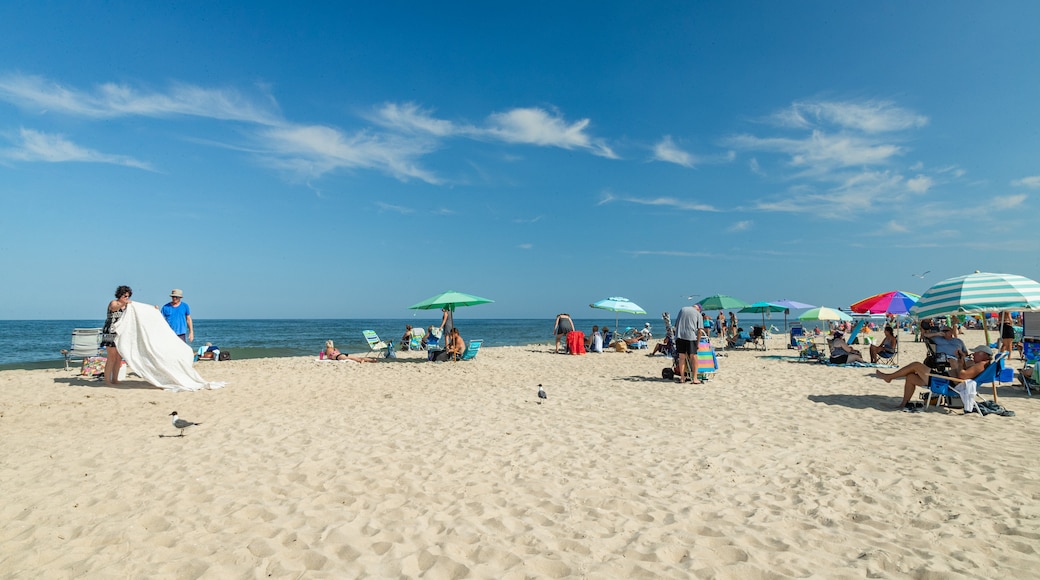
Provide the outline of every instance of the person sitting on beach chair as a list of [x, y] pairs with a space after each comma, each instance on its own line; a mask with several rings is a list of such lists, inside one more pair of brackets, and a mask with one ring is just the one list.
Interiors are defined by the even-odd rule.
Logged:
[[848, 345], [844, 338], [844, 334], [839, 330], [835, 330], [829, 344], [830, 353], [829, 364], [845, 364], [855, 362], [863, 362], [863, 358], [861, 352]]
[[[908, 404], [916, 391], [916, 387], [928, 385], [932, 369], [922, 362], [915, 361], [891, 373], [885, 373], [879, 370], [875, 375], [889, 383], [896, 378], [904, 378], [904, 394], [898, 408], [903, 408]], [[987, 346], [981, 345], [972, 350], [971, 356], [964, 359], [959, 369], [955, 371], [951, 368], [949, 375], [954, 378], [965, 380], [977, 377], [993, 359], [993, 350]]]

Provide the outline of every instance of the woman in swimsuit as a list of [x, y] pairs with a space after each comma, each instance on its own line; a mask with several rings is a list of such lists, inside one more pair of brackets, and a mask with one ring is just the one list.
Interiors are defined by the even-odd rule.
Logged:
[[107, 356], [103, 378], [105, 383], [111, 385], [118, 384], [118, 373], [122, 364], [122, 358], [115, 345], [116, 334], [111, 327], [122, 317], [126, 310], [127, 305], [131, 302], [132, 291], [129, 286], [121, 285], [115, 291], [115, 300], [110, 301], [107, 310], [105, 323], [102, 332], [101, 346], [105, 347]]
[[353, 356], [341, 352], [335, 348], [333, 340], [330, 339], [326, 342], [325, 355], [328, 360], [347, 360], [361, 363], [366, 362], [375, 362], [374, 359]]
[[885, 336], [880, 345], [871, 345], [869, 348], [871, 360], [872, 363], [878, 363], [881, 357], [889, 358], [894, 355], [897, 349], [897, 339], [891, 326], [887, 325], [884, 328]]
[[1001, 337], [999, 351], [1006, 352], [1010, 355], [1013, 347], [1015, 332], [1010, 312], [1006, 311], [1002, 315], [1002, 322], [1000, 327], [1001, 333]]
[[574, 331], [575, 329], [573, 322], [569, 314], [561, 313], [556, 318], [554, 325], [554, 333], [556, 337], [556, 341], [555, 352], [558, 354], [561, 337], [565, 337], [568, 333]]

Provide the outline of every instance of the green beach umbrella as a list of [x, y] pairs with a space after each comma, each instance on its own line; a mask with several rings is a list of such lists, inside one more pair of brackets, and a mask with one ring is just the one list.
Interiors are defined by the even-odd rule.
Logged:
[[618, 329], [618, 313], [622, 312], [632, 314], [646, 314], [645, 310], [633, 302], [623, 297], [612, 297], [595, 302], [589, 305], [590, 307], [616, 312], [615, 323], [615, 333]]
[[739, 309], [751, 306], [752, 305], [732, 296], [721, 294], [716, 294], [707, 297], [696, 303], [701, 306], [701, 310], [716, 310]]
[[920, 319], [942, 315], [979, 314], [987, 312], [1009, 310], [1040, 310], [1040, 283], [1020, 275], [976, 272], [975, 273], [948, 279], [940, 282], [929, 288], [909, 310], [910, 315]]
[[447, 308], [449, 312], [449, 328], [453, 327], [453, 314], [456, 308], [460, 306], [472, 306], [495, 302], [489, 299], [454, 291], [446, 291], [409, 307], [409, 309], [423, 310], [440, 309]]
[[766, 313], [777, 312], [787, 312], [787, 307], [778, 304], [767, 302], [757, 302], [743, 308], [738, 312], [745, 313], [762, 313], [762, 324], [763, 332], [765, 329], [765, 321]]

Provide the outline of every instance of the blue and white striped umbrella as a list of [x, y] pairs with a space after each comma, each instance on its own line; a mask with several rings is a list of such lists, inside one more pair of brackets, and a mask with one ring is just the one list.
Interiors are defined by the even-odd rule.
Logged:
[[993, 311], [1012, 310], [1040, 310], [1040, 283], [1026, 277], [1010, 274], [976, 272], [972, 274], [948, 279], [938, 283], [927, 290], [910, 310], [909, 314], [917, 318], [929, 318], [942, 315], [963, 314], [974, 314]]

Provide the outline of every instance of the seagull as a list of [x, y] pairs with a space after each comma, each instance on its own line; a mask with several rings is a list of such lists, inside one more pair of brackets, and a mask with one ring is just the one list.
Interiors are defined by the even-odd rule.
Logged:
[[699, 296], [699, 294], [695, 294], [693, 295], [689, 295], [685, 296], [685, 299], [690, 300], [694, 299], [695, 297]]
[[183, 437], [183, 430], [192, 426], [199, 425], [202, 423], [192, 422], [185, 420], [179, 418], [176, 410], [170, 414], [171, 418], [172, 425], [176, 428], [180, 430], [179, 437]]
[[912, 274], [912, 276], [918, 278], [923, 279], [926, 275], [930, 273], [930, 271], [926, 271], [920, 274]]
[[547, 396], [541, 384], [538, 385], [538, 389], [537, 396], [541, 399], [547, 399]]

